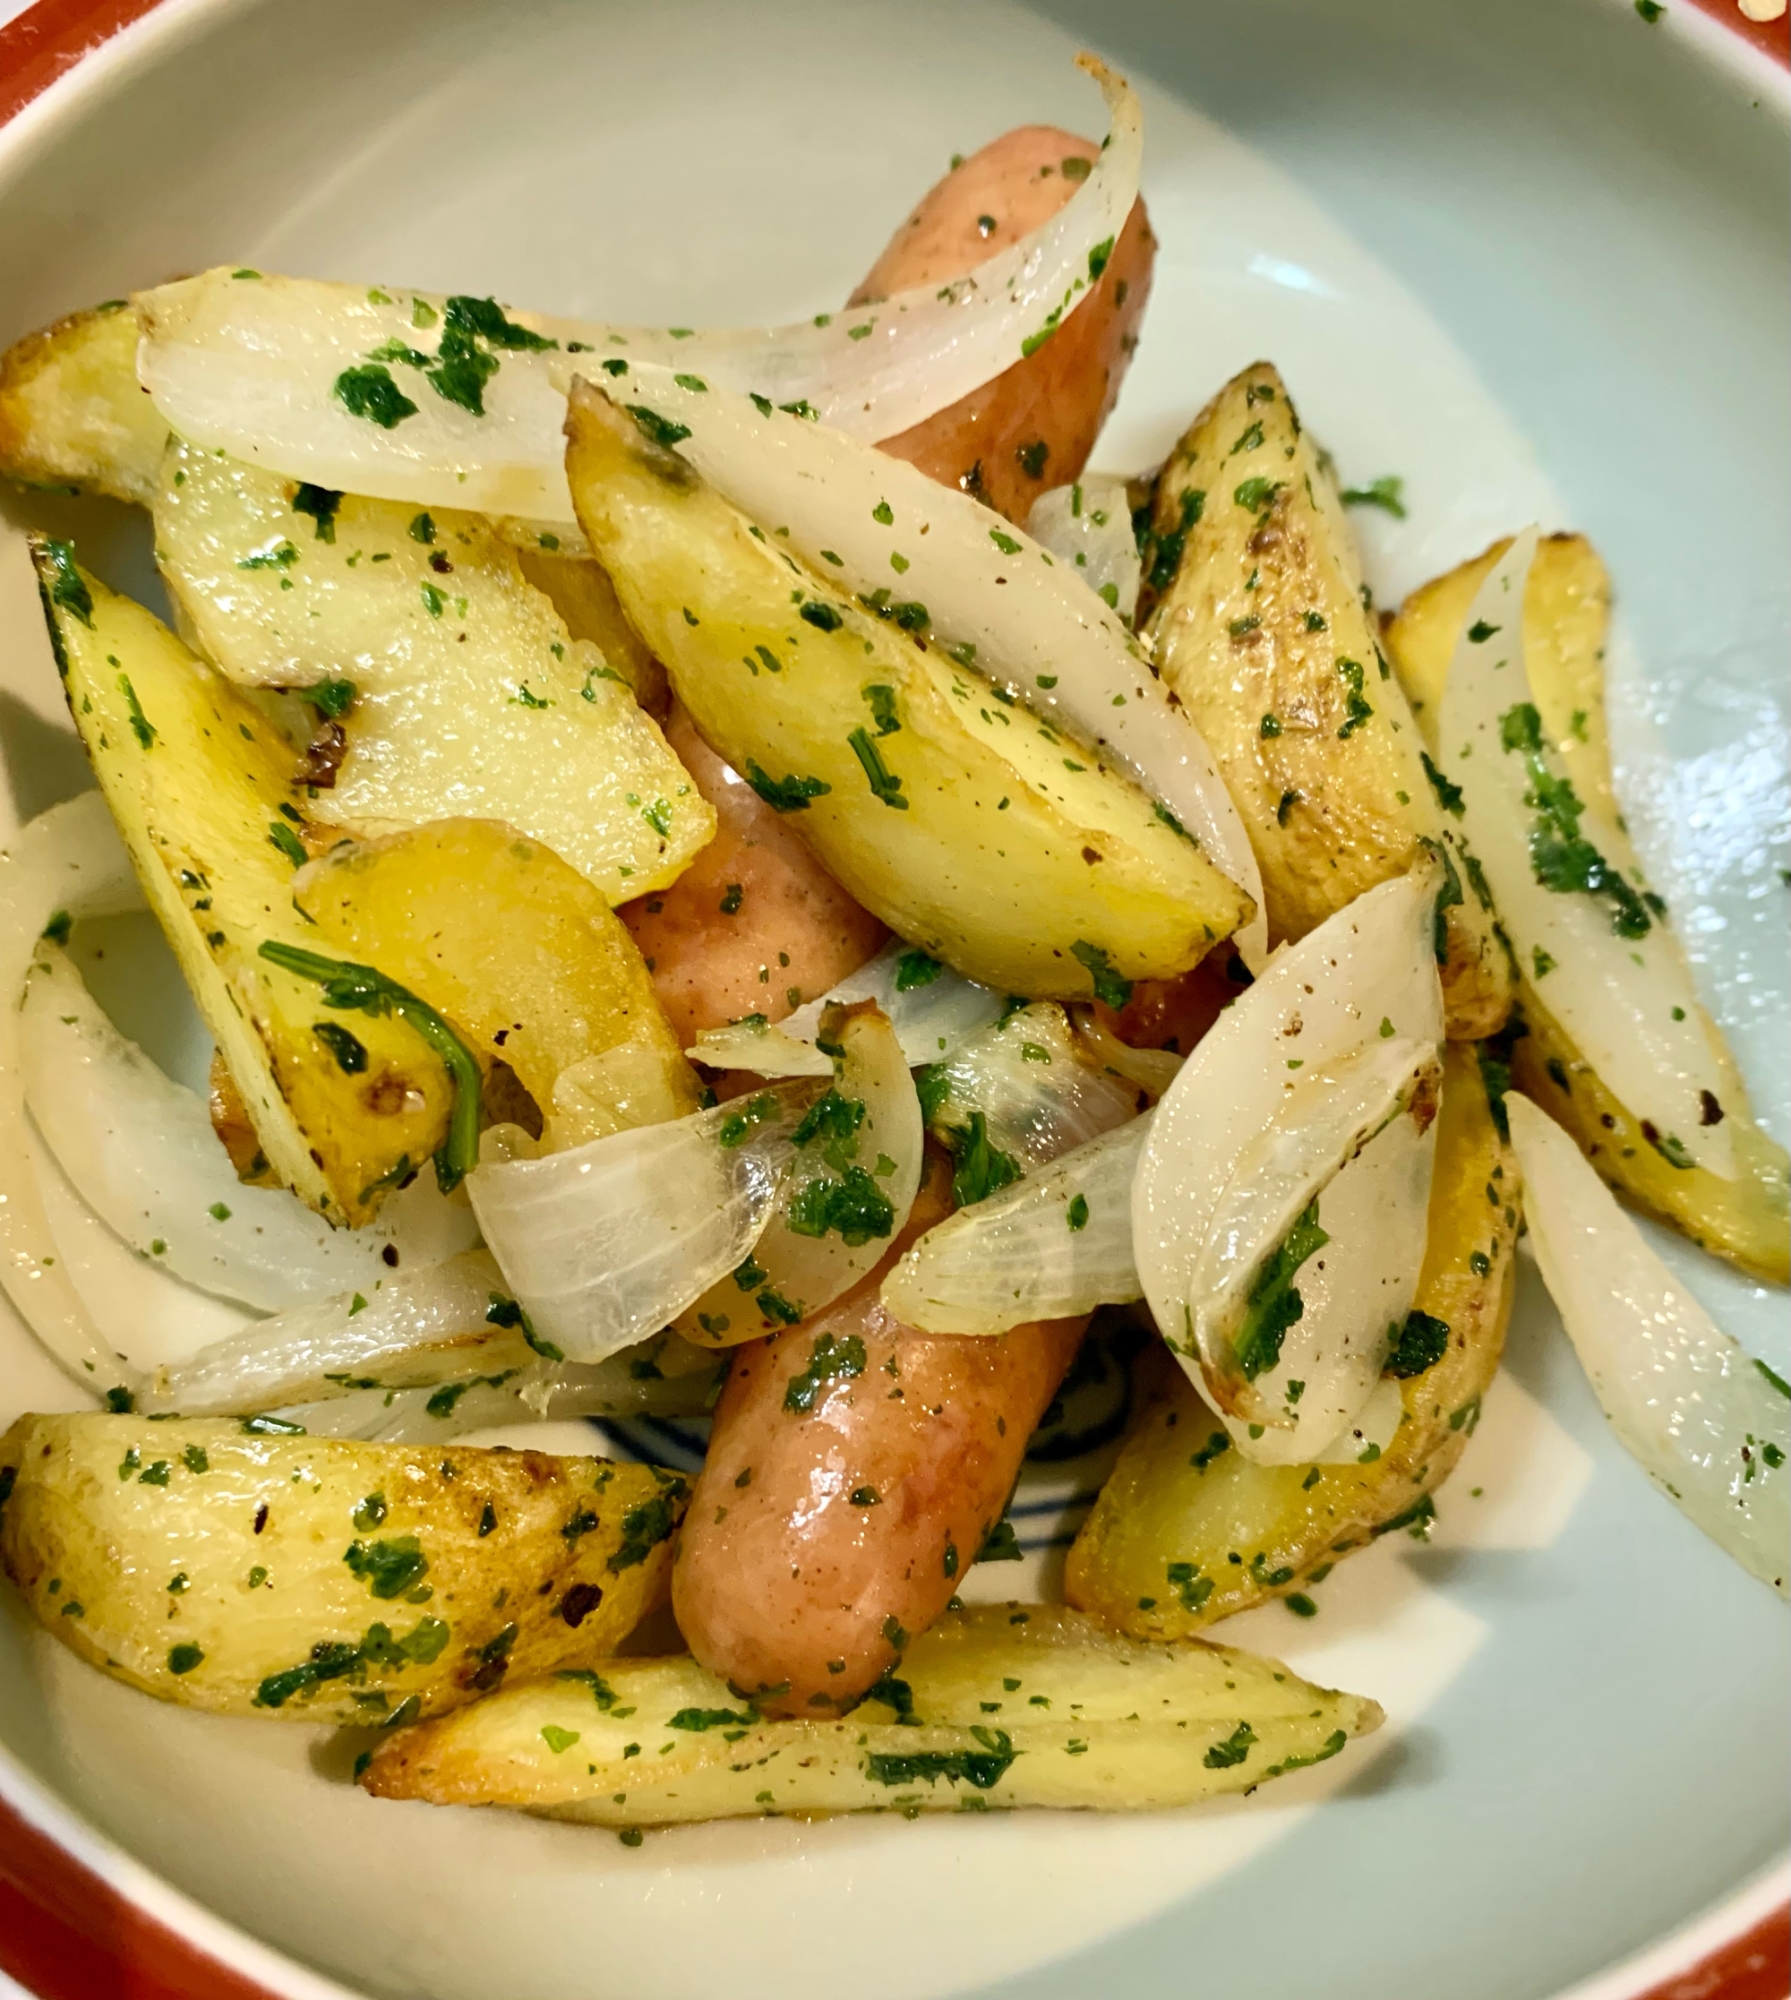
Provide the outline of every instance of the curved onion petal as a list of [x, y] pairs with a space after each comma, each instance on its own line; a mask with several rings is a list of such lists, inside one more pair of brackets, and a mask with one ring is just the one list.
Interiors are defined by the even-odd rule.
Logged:
[[1044, 548], [1066, 564], [1128, 625], [1132, 624], [1142, 578], [1142, 564], [1133, 527], [1127, 481], [1114, 475], [1086, 474], [1075, 484], [1049, 489], [1038, 496], [1027, 519], [1028, 532]]
[[64, 952], [49, 944], [40, 946], [18, 1018], [27, 1103], [57, 1162], [85, 1202], [121, 1238], [195, 1287], [274, 1312], [317, 1294], [372, 1288], [397, 1268], [407, 1271], [435, 1264], [477, 1240], [473, 1217], [422, 1179], [391, 1202], [373, 1226], [335, 1230], [287, 1190], [243, 1186], [211, 1126], [208, 1108], [196, 1093], [173, 1081], [111, 1023]]
[[102, 1336], [137, 1369], [146, 1371], [179, 1362], [208, 1344], [228, 1338], [256, 1317], [243, 1307], [190, 1286], [138, 1252], [106, 1226], [73, 1187], [33, 1123], [28, 1120], [29, 1151], [60, 1264], [72, 1279], [77, 1293]]
[[993, 1335], [1025, 1322], [1087, 1314], [1103, 1303], [1126, 1303], [1142, 1296], [1132, 1249], [1131, 1186], [1151, 1118], [1147, 1113], [1061, 1156], [1017, 1183], [957, 1213], [923, 1235], [882, 1283], [882, 1303], [906, 1325], [936, 1334]]
[[[139, 295], [139, 378], [174, 431], [198, 444], [318, 485], [393, 500], [541, 520], [577, 532], [563, 468], [565, 393], [580, 354], [659, 360], [781, 404], [798, 404], [865, 440], [895, 436], [967, 395], [1020, 359], [1085, 298], [1136, 200], [1142, 156], [1142, 114], [1129, 85], [1086, 54], [1078, 62], [1100, 85], [1114, 121], [1108, 145], [1075, 196], [1042, 226], [949, 286], [926, 285], [874, 304], [780, 328], [694, 332], [606, 326], [518, 311], [510, 323], [556, 346], [527, 347], [510, 334], [481, 345], [498, 366], [480, 385], [481, 413], [441, 393], [405, 354], [434, 359], [450, 302], [442, 296], [280, 278], [222, 268]], [[413, 411], [390, 423], [355, 414], [331, 391], [345, 371], [381, 367]]]
[[626, 377], [591, 376], [614, 401], [676, 427], [676, 451], [739, 510], [776, 533], [814, 569], [878, 604], [891, 602], [890, 578], [899, 577], [904, 608], [918, 607], [932, 638], [959, 659], [1115, 761], [1258, 907], [1237, 943], [1254, 968], [1267, 951], [1260, 875], [1247, 835], [1204, 740], [1180, 706], [1173, 706], [1118, 614], [1077, 581], [1076, 571], [977, 500], [837, 430], [725, 390], [688, 371], [631, 362]]
[[45, 930], [59, 919], [118, 914], [142, 908], [141, 892], [102, 795], [95, 791], [50, 809], [25, 827], [0, 859], [0, 1282], [25, 1320], [70, 1376], [96, 1393], [132, 1391], [138, 1375], [104, 1340], [57, 1256], [25, 1133], [25, 1082], [17, 1002]]
[[[1440, 1084], [1438, 1052], [1397, 1036], [1368, 1044], [1351, 1056], [1299, 1071], [1271, 1126], [1239, 1151], [1235, 1175], [1218, 1200], [1193, 1274], [1194, 1335], [1206, 1366], [1228, 1380], [1239, 1374], [1234, 1341], [1252, 1289], [1270, 1258], [1309, 1205], [1422, 1096], [1422, 1125], [1405, 1143], [1423, 1146]], [[1288, 1425], [1291, 1417], [1246, 1388], [1238, 1392], [1230, 1407], [1258, 1422]], [[1423, 1230], [1420, 1222], [1416, 1256], [1422, 1257]]]
[[432, 1442], [499, 1427], [600, 1417], [637, 1418], [689, 1418], [711, 1410], [726, 1373], [727, 1360], [664, 1331], [593, 1365], [536, 1363], [508, 1379], [475, 1378], [437, 1388], [355, 1391], [319, 1403], [289, 1406], [279, 1413], [316, 1435], [382, 1442]]
[[1349, 1424], [1325, 1447], [1312, 1455], [1313, 1464], [1371, 1464], [1391, 1446], [1404, 1414], [1398, 1381], [1383, 1376]]
[[794, 1083], [677, 1120], [624, 1131], [537, 1158], [479, 1165], [465, 1183], [486, 1239], [548, 1358], [597, 1363], [666, 1325], [748, 1255], [768, 1222], [792, 1153], [791, 1130], [815, 1094], [813, 1084]]
[[[1597, 1074], [1634, 1117], [1658, 1131], [1662, 1150], [1728, 1179], [1736, 1174], [1729, 1125], [1706, 1121], [1726, 1082], [1682, 951], [1662, 913], [1641, 908], [1632, 921], [1649, 926], [1641, 937], [1617, 934], [1611, 904], [1586, 891], [1549, 889], [1539, 881], [1532, 857], [1531, 775], [1523, 749], [1505, 746], [1504, 720], [1533, 700], [1523, 658], [1521, 606], [1537, 538], [1533, 529], [1519, 536], [1480, 586], [1452, 658], [1440, 708], [1439, 763], [1462, 794], [1462, 830], [1489, 883], [1500, 918], [1526, 971], [1535, 968], [1539, 994]], [[1632, 866], [1628, 837], [1585, 801], [1579, 831], [1608, 863]], [[1558, 781], [1564, 776], [1544, 737], [1531, 751]]]
[[1013, 1011], [1004, 1021], [969, 1040], [956, 1054], [929, 1070], [925, 1088], [932, 1127], [956, 1151], [974, 1138], [977, 1119], [989, 1147], [1023, 1172], [1036, 1168], [1136, 1117], [1140, 1107], [1140, 1085], [1086, 1059], [1082, 1039], [1073, 1033], [1062, 1006], [1041, 1001]]
[[414, 1274], [369, 1281], [369, 1290], [307, 1300], [290, 1311], [256, 1321], [174, 1365], [159, 1369], [138, 1404], [146, 1410], [202, 1415], [265, 1411], [301, 1400], [327, 1398], [359, 1389], [404, 1389], [514, 1373], [536, 1360], [517, 1317], [505, 1310], [510, 1298], [499, 1268], [488, 1254], [475, 1250]]
[[[1391, 1326], [1407, 1311], [1422, 1259], [1434, 1133], [1421, 1098], [1373, 1135], [1375, 1093], [1390, 1094], [1440, 1049], [1444, 1022], [1433, 945], [1435, 868], [1428, 866], [1369, 891], [1293, 947], [1284, 947], [1199, 1044], [1158, 1106], [1133, 1189], [1134, 1250], [1146, 1300], [1183, 1366], [1220, 1411], [1243, 1453], [1266, 1464], [1306, 1461], [1350, 1423], [1375, 1389]], [[1294, 1249], [1271, 1231], [1305, 1188], [1328, 1240], [1311, 1248], [1295, 1270], [1300, 1311], [1273, 1337], [1238, 1358], [1236, 1307], [1250, 1307], [1253, 1279]], [[1213, 1288], [1236, 1275], [1231, 1313], [1210, 1318]], [[1328, 1131], [1308, 1143], [1300, 1114], [1323, 1109], [1330, 1115]], [[1334, 1078], [1317, 1092], [1300, 1086], [1306, 1071]], [[1402, 1044], [1395, 1054], [1376, 1056], [1381, 1044]]]
[[1660, 1260], [1566, 1133], [1529, 1100], [1507, 1097], [1511, 1136], [1522, 1173], [1530, 1243], [1566, 1329], [1620, 1443], [1693, 1522], [1753, 1575], [1787, 1596], [1787, 1559], [1791, 1533], [1791, 1390], [1716, 1325]]
[[714, 1068], [744, 1070], [769, 1077], [831, 1075], [833, 1060], [814, 1046], [823, 1016], [830, 1007], [872, 1001], [888, 1019], [909, 1065], [935, 1062], [951, 1054], [973, 1034], [999, 1020], [1004, 1003], [999, 994], [966, 979], [934, 959], [897, 941], [824, 995], [770, 1027], [756, 1019], [703, 1033], [687, 1054]]
[[692, 1341], [731, 1346], [810, 1317], [840, 1297], [877, 1264], [908, 1221], [924, 1164], [925, 1130], [908, 1060], [886, 1015], [863, 1003], [845, 1022], [831, 1016], [822, 1037], [838, 1049], [832, 1085], [791, 1135], [792, 1160], [769, 1223], [750, 1252], [675, 1321], [679, 1332]]

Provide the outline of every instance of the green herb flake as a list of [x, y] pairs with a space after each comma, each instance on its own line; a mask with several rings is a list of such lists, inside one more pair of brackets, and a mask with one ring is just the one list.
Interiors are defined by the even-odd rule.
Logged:
[[418, 406], [399, 388], [387, 367], [382, 364], [370, 363], [347, 369], [338, 375], [332, 387], [332, 395], [353, 415], [367, 420], [389, 431], [416, 413]]
[[1330, 1240], [1318, 1221], [1318, 1205], [1315, 1199], [1299, 1217], [1262, 1266], [1248, 1292], [1242, 1319], [1233, 1342], [1234, 1359], [1245, 1379], [1251, 1381], [1276, 1366], [1287, 1331], [1303, 1317], [1304, 1300], [1292, 1281], [1300, 1267]]

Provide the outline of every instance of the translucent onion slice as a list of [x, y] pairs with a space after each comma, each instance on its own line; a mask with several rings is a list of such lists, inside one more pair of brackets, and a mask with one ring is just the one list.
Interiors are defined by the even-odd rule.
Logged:
[[536, 1360], [497, 1263], [486, 1253], [476, 1250], [410, 1275], [369, 1281], [368, 1292], [346, 1291], [255, 1322], [173, 1366], [159, 1368], [138, 1404], [145, 1409], [191, 1415], [250, 1413], [366, 1389], [401, 1389], [516, 1373]]
[[802, 1007], [772, 1027], [757, 1017], [700, 1035], [688, 1055], [714, 1068], [743, 1070], [770, 1077], [831, 1075], [832, 1059], [814, 1046], [828, 1008], [872, 1001], [888, 1019], [911, 1066], [939, 1061], [958, 1049], [970, 1036], [999, 1020], [1005, 1003], [999, 994], [966, 979], [924, 953], [897, 941], [821, 998]]
[[[201, 445], [334, 490], [529, 519], [577, 534], [563, 467], [565, 396], [580, 354], [657, 360], [807, 411], [866, 440], [893, 437], [969, 394], [1030, 352], [1086, 298], [1138, 195], [1143, 117], [1130, 85], [1087, 54], [1077, 62], [1102, 88], [1114, 125], [1095, 167], [1069, 202], [1036, 230], [947, 287], [924, 286], [873, 304], [779, 328], [698, 332], [606, 326], [518, 311], [503, 322], [461, 307], [462, 340], [480, 356], [458, 380], [425, 370], [438, 356], [452, 303], [443, 296], [282, 278], [224, 267], [138, 295], [140, 379], [175, 432]], [[382, 370], [387, 388], [348, 390], [348, 401], [332, 392], [345, 373]]]
[[1036, 498], [1028, 518], [1028, 531], [1039, 544], [1068, 566], [1129, 626], [1133, 622], [1142, 576], [1142, 563], [1133, 529], [1127, 481], [1114, 475], [1086, 474], [1075, 484], [1049, 489]]
[[25, 1078], [17, 1003], [46, 927], [61, 932], [75, 918], [126, 913], [143, 907], [140, 889], [101, 794], [96, 791], [52, 808], [27, 825], [0, 859], [0, 1282], [20, 1313], [64, 1370], [94, 1393], [128, 1395], [139, 1382], [138, 1371], [113, 1350], [95, 1325], [57, 1254], [32, 1160], [26, 1127]]
[[928, 1070], [922, 1084], [931, 1126], [963, 1161], [977, 1147], [1008, 1164], [994, 1167], [998, 1187], [1137, 1117], [1145, 1097], [1142, 1086], [1129, 1076], [1114, 1074], [1072, 1029], [1062, 1006], [1041, 1001], [1015, 1010], [1003, 1021], [971, 1039], [950, 1058]]
[[[838, 1052], [832, 1059], [834, 1081], [791, 1134], [791, 1166], [777, 1197], [774, 1215], [748, 1256], [731, 1268], [674, 1322], [687, 1341], [731, 1346], [809, 1318], [849, 1290], [880, 1261], [907, 1222], [920, 1182], [925, 1136], [920, 1104], [904, 1051], [889, 1019], [867, 1001], [846, 1015], [837, 1010], [826, 1016], [819, 1039]], [[760, 1101], [735, 1099], [736, 1108]]]
[[1254, 968], [1266, 952], [1260, 876], [1246, 833], [1203, 738], [1153, 675], [1118, 613], [1081, 585], [1073, 568], [966, 493], [939, 485], [917, 469], [834, 429], [726, 390], [687, 370], [630, 362], [626, 375], [590, 374], [613, 401], [638, 412], [732, 504], [779, 536], [814, 569], [879, 605], [894, 608], [891, 578], [899, 580], [902, 621], [926, 628], [937, 644], [1116, 762], [1258, 907], [1238, 946]]
[[[1158, 1105], [1133, 1189], [1134, 1250], [1146, 1300], [1183, 1366], [1221, 1413], [1241, 1451], [1262, 1463], [1302, 1463], [1351, 1423], [1376, 1388], [1391, 1326], [1404, 1318], [1422, 1261], [1434, 1139], [1421, 1093], [1377, 1132], [1373, 1102], [1400, 1098], [1440, 1048], [1444, 1026], [1433, 944], [1436, 869], [1430, 864], [1368, 892], [1294, 946], [1284, 947], [1200, 1043]], [[1249, 1307], [1256, 1276], [1300, 1248], [1278, 1226], [1315, 1203], [1327, 1243], [1312, 1244], [1310, 1225], [1294, 1234], [1310, 1247], [1291, 1275], [1301, 1310], [1282, 1327], [1279, 1346], [1258, 1334], [1240, 1357], [1238, 1307]], [[1331, 1081], [1301, 1089], [1307, 1072]]]
[[745, 1258], [765, 1228], [793, 1151], [790, 1134], [817, 1092], [813, 1084], [796, 1082], [674, 1121], [627, 1130], [537, 1158], [480, 1164], [465, 1183], [484, 1236], [548, 1358], [597, 1363], [665, 1326]]
[[288, 1191], [240, 1184], [200, 1096], [169, 1078], [109, 1021], [64, 951], [48, 943], [40, 945], [19, 1015], [20, 1048], [28, 1105], [56, 1160], [84, 1201], [119, 1237], [193, 1286], [268, 1311], [281, 1311], [311, 1296], [372, 1288], [398, 1268], [407, 1272], [438, 1263], [478, 1240], [474, 1218], [423, 1177], [389, 1203], [377, 1223], [358, 1230], [336, 1230]]
[[1148, 1113], [1070, 1151], [1017, 1183], [957, 1213], [922, 1236], [882, 1283], [882, 1303], [904, 1323], [927, 1333], [993, 1336], [1021, 1323], [1089, 1313], [1103, 1303], [1126, 1303], [1142, 1296], [1132, 1248], [1131, 1187], [1150, 1121]]
[[698, 1417], [712, 1408], [726, 1374], [727, 1360], [664, 1331], [591, 1366], [538, 1362], [508, 1379], [478, 1377], [429, 1389], [355, 1391], [323, 1402], [290, 1406], [278, 1412], [316, 1435], [384, 1442], [434, 1442], [494, 1428], [598, 1417], [664, 1419]]
[[1528, 1099], [1507, 1097], [1511, 1136], [1523, 1177], [1529, 1239], [1551, 1295], [1605, 1413], [1622, 1445], [1692, 1521], [1747, 1570], [1786, 1596], [1791, 1538], [1791, 1388], [1720, 1329], [1658, 1257], [1567, 1134]]
[[[1724, 1075], [1682, 950], [1661, 910], [1630, 900], [1627, 926], [1648, 925], [1644, 936], [1618, 934], [1616, 898], [1575, 889], [1553, 890], [1539, 880], [1532, 852], [1539, 816], [1528, 800], [1534, 782], [1529, 764], [1538, 758], [1554, 781], [1564, 781], [1564, 769], [1543, 736], [1528, 750], [1515, 742], [1524, 704], [1534, 705], [1523, 656], [1521, 606], [1537, 538], [1533, 528], [1517, 538], [1477, 592], [1452, 659], [1441, 703], [1438, 762], [1461, 794], [1463, 834], [1488, 879], [1501, 922], [1546, 1005], [1605, 1084], [1666, 1154], [1730, 1179], [1736, 1175], [1729, 1126], [1720, 1120]], [[1632, 899], [1642, 894], [1627, 836], [1590, 801], [1583, 801], [1579, 833], [1607, 863], [1622, 870]]]
[[1313, 1464], [1371, 1464], [1391, 1446], [1404, 1414], [1398, 1381], [1383, 1376], [1353, 1419], [1327, 1446], [1313, 1455]]

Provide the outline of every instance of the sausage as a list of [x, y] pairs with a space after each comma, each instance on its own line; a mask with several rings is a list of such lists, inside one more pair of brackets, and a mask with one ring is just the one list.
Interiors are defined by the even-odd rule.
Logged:
[[699, 738], [687, 714], [675, 704], [666, 726], [667, 741], [718, 814], [718, 832], [671, 888], [622, 906], [619, 913], [645, 958], [658, 999], [682, 1046], [688, 1047], [698, 1033], [756, 1012], [776, 1021], [826, 991], [874, 956], [888, 935], [882, 924], [848, 895], [779, 816]]
[[801, 1327], [736, 1349], [674, 1566], [673, 1613], [694, 1655], [767, 1714], [835, 1715], [858, 1699], [898, 1660], [906, 1642], [939, 1617], [1007, 1505], [1031, 1434], [1056, 1391], [1087, 1325], [1083, 1318], [1018, 1326], [999, 1339], [926, 1336], [884, 1310], [877, 1292], [891, 1261], [948, 1206], [943, 1174], [933, 1175], [891, 1255], [853, 1291]]
[[[878, 1298], [882, 1276], [907, 1243], [947, 1212], [944, 1175], [933, 1174], [890, 1256], [853, 1291], [800, 1328], [736, 1349], [674, 1565], [673, 1612], [695, 1656], [770, 1714], [837, 1714], [862, 1696], [944, 1609], [1010, 1497], [1030, 1434], [1055, 1393], [1087, 1326], [1083, 1318], [1017, 1326], [997, 1340], [927, 1336], [895, 1320]], [[1118, 391], [1148, 292], [1155, 243], [1139, 201], [1092, 296], [1038, 349], [977, 391], [881, 447], [1022, 522], [1040, 490], [1078, 477]], [[1096, 147], [1054, 127], [1025, 127], [991, 143], [928, 193], [879, 259], [852, 302], [959, 275], [1050, 217], [1075, 189], [1062, 161], [1095, 158]], [[699, 784], [724, 816], [717, 846], [730, 837], [724, 797], [693, 763]]]
[[[1136, 202], [1099, 282], [1047, 341], [992, 380], [927, 420], [883, 442], [880, 449], [912, 463], [942, 484], [957, 485], [1022, 525], [1040, 491], [1074, 481], [1084, 468], [1129, 365], [1150, 285], [1156, 245], [1142, 199]], [[1080, 181], [1063, 173], [1064, 161], [1095, 161], [1099, 146], [1056, 127], [1030, 126], [1010, 131], [967, 159], [931, 189], [896, 233], [850, 303], [865, 303], [905, 288], [953, 280], [1049, 219], [1073, 194]]]

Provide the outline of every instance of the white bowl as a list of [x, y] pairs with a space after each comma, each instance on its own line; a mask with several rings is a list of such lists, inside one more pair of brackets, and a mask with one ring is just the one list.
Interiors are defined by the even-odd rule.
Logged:
[[[55, 0], [0, 36], [0, 105], [87, 36], [102, 44], [0, 130], [0, 255], [7, 339], [63, 311], [217, 262], [495, 294], [548, 309], [670, 323], [787, 318], [836, 303], [946, 158], [1019, 121], [1093, 126], [1099, 108], [1067, 58], [1086, 35], [1145, 87], [1151, 210], [1163, 245], [1143, 346], [1098, 460], [1121, 470], [1151, 463], [1226, 373], [1269, 354], [1351, 478], [1403, 475], [1411, 518], [1357, 515], [1383, 602], [1531, 518], [1592, 533], [1621, 593], [1614, 713], [1630, 815], [1774, 1131], [1787, 1132], [1784, 840], [1790, 445], [1784, 71], [1678, 1], [1652, 24], [1627, 0], [1083, 0], [882, 0], [434, 1], [170, 0], [106, 40], [139, 1]], [[547, 2000], [617, 1996], [1168, 1996], [1620, 2000], [1770, 1915], [1786, 1894], [1786, 1611], [1699, 1536], [1612, 1445], [1532, 1271], [1525, 1272], [1508, 1364], [1427, 1546], [1396, 1537], [1336, 1572], [1310, 1625], [1270, 1605], [1223, 1632], [1386, 1702], [1389, 1730], [1352, 1757], [1212, 1811], [1143, 1817], [724, 1824], [662, 1833], [630, 1851], [605, 1834], [502, 1815], [376, 1803], [352, 1788], [326, 1733], [163, 1708], [75, 1663], [5, 1599], [0, 1619], [0, 1796], [47, 1844], [0, 1823], [0, 1854], [50, 1902], [88, 1878], [268, 1991]], [[51, 517], [111, 581], [153, 596], [145, 531], [122, 508], [8, 496], [0, 533], [0, 739], [10, 824], [90, 782], [63, 715], [16, 524]], [[203, 1052], [142, 926], [112, 941], [108, 998], [189, 1074]], [[1737, 1334], [1786, 1367], [1783, 1302], [1673, 1242], [1668, 1254]], [[0, 1326], [0, 1419], [76, 1396], [12, 1321]], [[45, 1957], [41, 1911], [0, 1952], [54, 1992], [80, 1990]], [[1010, 1594], [1014, 1570], [977, 1572], [975, 1595]]]

